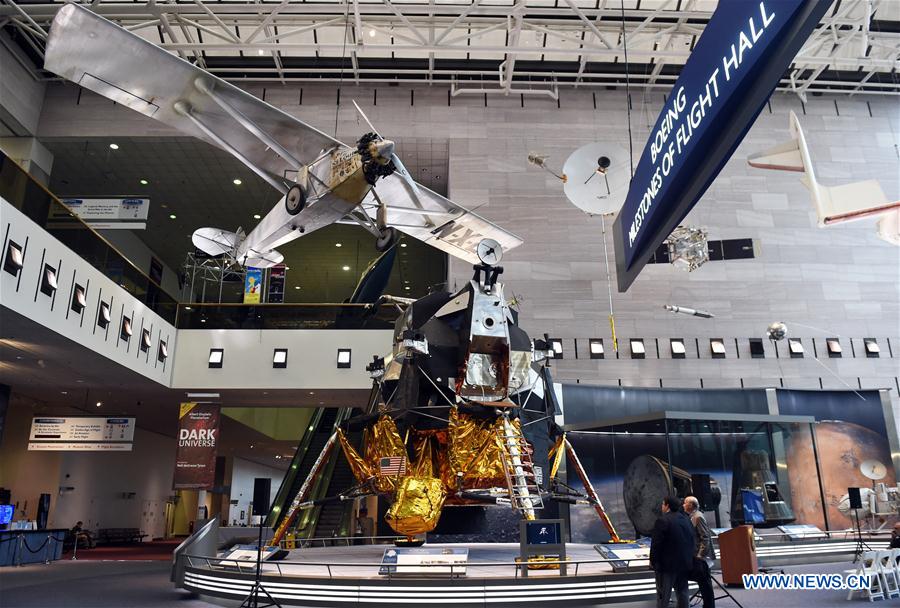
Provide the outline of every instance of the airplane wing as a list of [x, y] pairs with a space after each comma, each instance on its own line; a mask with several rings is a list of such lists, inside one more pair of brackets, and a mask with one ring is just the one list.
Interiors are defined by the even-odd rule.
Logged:
[[[877, 180], [869, 180], [831, 187], [824, 186], [817, 182], [810, 154], [803, 130], [796, 115], [791, 111], [790, 116], [791, 140], [787, 142], [748, 157], [748, 165], [758, 168], [798, 172], [803, 174], [801, 180], [810, 191], [820, 227], [879, 215], [900, 209], [900, 201], [889, 201]], [[884, 236], [883, 230], [879, 230], [879, 237], [893, 243], [891, 238]], [[889, 225], [891, 221], [885, 221], [885, 226]]]
[[477, 244], [484, 238], [491, 238], [497, 241], [506, 253], [522, 244], [522, 239], [484, 218], [462, 207], [417, 183], [418, 202], [411, 194], [403, 178], [395, 173], [378, 181], [374, 187], [375, 193], [370, 192], [361, 204], [370, 218], [377, 219], [378, 199], [384, 202], [387, 208], [387, 225], [458, 258], [474, 264], [480, 263], [476, 253]]
[[[243, 156], [241, 160], [280, 178], [299, 169], [295, 162], [311, 163], [323, 149], [345, 145], [335, 139], [242, 90], [218, 78], [77, 4], [66, 4], [56, 14], [49, 35], [45, 57], [45, 68], [88, 89], [188, 134], [224, 149], [229, 146]], [[278, 153], [253, 134], [250, 127], [242, 126], [236, 115], [272, 137], [281, 149]], [[185, 102], [206, 129], [174, 109], [176, 102]], [[216, 99], [223, 101], [234, 113], [229, 113]], [[202, 89], [212, 90], [213, 96]]]

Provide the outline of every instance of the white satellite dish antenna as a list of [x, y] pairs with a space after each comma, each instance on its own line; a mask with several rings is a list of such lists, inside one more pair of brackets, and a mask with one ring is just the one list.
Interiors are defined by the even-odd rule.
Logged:
[[571, 154], [564, 165], [563, 172], [566, 177], [564, 191], [570, 202], [587, 213], [593, 215], [606, 215], [618, 212], [624, 203], [628, 190], [631, 175], [628, 153], [619, 146], [603, 143], [592, 143], [581, 147]]
[[884, 464], [876, 460], [867, 460], [860, 464], [860, 470], [863, 475], [869, 479], [875, 481], [883, 479], [887, 475], [887, 470]]

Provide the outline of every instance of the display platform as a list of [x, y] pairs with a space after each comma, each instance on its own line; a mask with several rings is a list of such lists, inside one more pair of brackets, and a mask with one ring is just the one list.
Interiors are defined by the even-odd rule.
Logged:
[[[607, 561], [589, 544], [568, 544], [568, 576], [562, 578], [556, 570], [530, 569], [527, 578], [522, 577], [515, 563], [519, 550], [519, 544], [467, 544], [468, 554], [464, 576], [451, 575], [445, 566], [436, 566], [445, 572], [438, 575], [379, 575], [385, 550], [393, 548], [387, 545], [311, 548], [291, 551], [286, 560], [263, 564], [263, 586], [281, 605], [323, 606], [381, 605], [392, 602], [407, 605], [450, 606], [454, 607], [514, 604], [550, 606], [608, 605], [651, 600], [655, 597], [655, 585], [652, 571], [615, 573]], [[255, 563], [186, 556], [184, 588], [202, 595], [209, 601], [225, 605], [241, 600], [249, 593], [253, 583]], [[459, 544], [427, 544], [428, 549], [460, 549]]]

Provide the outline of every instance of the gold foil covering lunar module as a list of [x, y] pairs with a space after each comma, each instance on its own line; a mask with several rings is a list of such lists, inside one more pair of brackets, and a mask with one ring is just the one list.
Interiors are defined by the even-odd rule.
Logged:
[[[507, 456], [503, 444], [497, 440], [498, 434], [502, 435], [502, 419], [481, 420], [452, 408], [448, 430], [409, 432], [415, 456], [403, 476], [377, 476], [380, 458], [391, 456], [406, 456], [406, 449], [392, 418], [384, 414], [370, 429], [363, 458], [340, 433], [339, 437], [343, 451], [358, 482], [363, 483], [371, 478], [379, 492], [393, 492], [393, 501], [385, 520], [396, 532], [409, 536], [430, 532], [437, 525], [442, 508], [445, 504], [469, 504], [466, 500], [454, 496], [460, 483], [464, 488], [481, 488], [502, 487], [506, 485], [503, 460]], [[521, 435], [519, 423], [515, 420], [512, 427]]]

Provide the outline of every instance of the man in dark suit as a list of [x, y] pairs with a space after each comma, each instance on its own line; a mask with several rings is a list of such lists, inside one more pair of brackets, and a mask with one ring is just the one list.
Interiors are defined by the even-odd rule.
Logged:
[[695, 532], [690, 520], [681, 509], [681, 501], [676, 497], [669, 496], [663, 500], [661, 508], [662, 514], [656, 521], [651, 537], [650, 564], [656, 574], [657, 598], [657, 608], [668, 608], [673, 587], [675, 591], [677, 608], [689, 608], [688, 577], [692, 569], [695, 547]]

